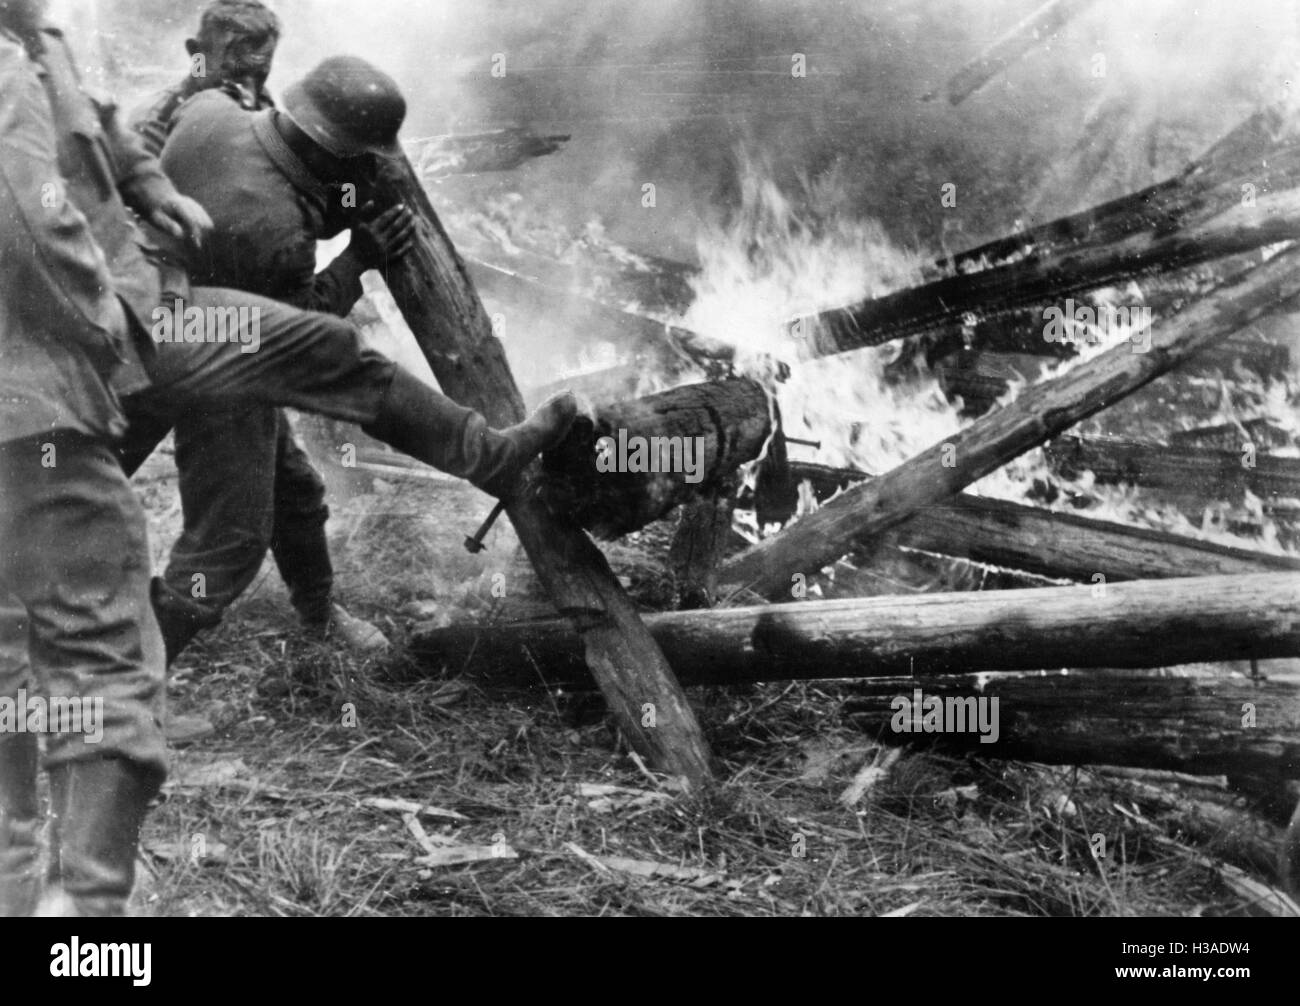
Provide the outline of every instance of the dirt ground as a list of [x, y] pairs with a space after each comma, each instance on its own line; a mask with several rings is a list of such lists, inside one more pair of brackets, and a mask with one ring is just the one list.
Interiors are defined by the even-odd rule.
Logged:
[[[182, 657], [168, 688], [173, 711], [208, 716], [218, 732], [174, 753], [173, 775], [146, 828], [138, 911], [157, 916], [294, 915], [912, 915], [1146, 916], [1250, 914], [1248, 882], [1271, 878], [1263, 853], [1277, 832], [1257, 817], [1229, 832], [1169, 803], [1181, 788], [1090, 770], [891, 750], [857, 727], [844, 707], [853, 690], [847, 683], [780, 683], [690, 692], [722, 768], [715, 791], [682, 795], [639, 764], [609, 721], [599, 697], [556, 690], [512, 691], [461, 678], [457, 667], [419, 667], [403, 646], [415, 626], [466, 620], [487, 622], [547, 611], [509, 530], [496, 530], [483, 557], [469, 557], [459, 542], [489, 506], [485, 497], [449, 481], [381, 481], [335, 506], [331, 530], [339, 597], [351, 610], [378, 623], [397, 643], [394, 656], [371, 663], [301, 637], [272, 564], [218, 629], [200, 638]], [[609, 549], [612, 563], [638, 599], [655, 601], [665, 575], [659, 562], [671, 526], [655, 526]], [[140, 483], [153, 513], [156, 549], [172, 539], [178, 522], [167, 455], [159, 455]], [[842, 801], [844, 790], [874, 764], [879, 778], [855, 804]], [[1205, 780], [1186, 790], [1231, 802], [1223, 780]], [[1096, 834], [1106, 835], [1107, 857], [1092, 855]]]

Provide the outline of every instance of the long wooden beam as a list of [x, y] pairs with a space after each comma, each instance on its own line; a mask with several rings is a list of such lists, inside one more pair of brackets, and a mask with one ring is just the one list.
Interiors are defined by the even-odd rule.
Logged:
[[[1019, 503], [962, 493], [948, 501], [927, 506], [879, 538], [881, 545], [906, 547], [1032, 573], [1049, 578], [1089, 582], [1098, 574], [1111, 581], [1300, 570], [1300, 558], [1219, 544], [1159, 530], [1142, 528]], [[868, 480], [870, 476], [856, 470], [793, 462], [788, 466], [792, 483], [808, 480], [818, 498], [824, 500], [845, 489]], [[769, 493], [765, 521], [776, 520], [793, 512], [797, 491], [789, 496], [784, 514]]]
[[[1266, 573], [1241, 576], [1196, 577], [1171, 580], [789, 603], [647, 615], [646, 624], [686, 684], [731, 684], [768, 680], [845, 678], [1092, 667], [1149, 668], [1187, 663], [1300, 656], [1300, 578], [1292, 573]], [[423, 661], [468, 669], [509, 681], [514, 674], [559, 682], [584, 680], [581, 643], [566, 621], [549, 620], [493, 626], [461, 626], [434, 630], [417, 637], [412, 645]]]

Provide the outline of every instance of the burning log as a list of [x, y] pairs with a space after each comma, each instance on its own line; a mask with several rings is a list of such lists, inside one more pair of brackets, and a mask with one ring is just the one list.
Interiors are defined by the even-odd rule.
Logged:
[[[699, 785], [712, 777], [711, 754], [694, 714], [663, 655], [601, 553], [576, 523], [550, 515], [529, 486], [506, 509], [520, 540], [558, 610], [570, 618], [570, 625], [580, 634], [587, 664], [627, 739], [657, 768]], [[444, 392], [456, 400], [481, 410], [496, 427], [523, 420], [524, 405], [489, 317], [411, 165], [403, 158], [384, 162], [383, 203], [402, 201], [416, 210], [419, 221], [417, 247], [387, 271], [388, 286]], [[646, 704], [655, 710], [654, 728], [642, 727]]]
[[750, 589], [771, 597], [787, 593], [795, 574], [819, 569], [849, 551], [855, 540], [867, 539], [895, 525], [928, 504], [941, 501], [1004, 464], [1122, 398], [1192, 357], [1198, 350], [1294, 300], [1300, 293], [1300, 254], [1294, 248], [1281, 252], [1264, 264], [1216, 287], [1213, 294], [1154, 326], [1148, 353], [1123, 344], [1081, 363], [1066, 374], [1026, 389], [1016, 401], [979, 419], [965, 429], [890, 472], [845, 493], [785, 531], [754, 546], [724, 564], [718, 580], [724, 590]]
[[[929, 283], [794, 322], [793, 331], [810, 335], [814, 355], [826, 355], [912, 336], [966, 319], [975, 323], [974, 345], [1035, 353], [1032, 319], [1023, 310], [1030, 305], [1057, 302], [1073, 294], [1153, 272], [1165, 272], [1265, 247], [1272, 227], [1295, 230], [1295, 200], [1284, 191], [1300, 185], [1300, 146], [1286, 138], [1284, 112], [1269, 110], [1251, 117], [1190, 165], [1178, 177], [1102, 205], [985, 244], [938, 263], [940, 276]], [[988, 319], [1020, 313], [1014, 324], [984, 324]], [[1243, 183], [1247, 183], [1256, 205], [1243, 205]]]
[[[879, 539], [881, 545], [912, 548], [1055, 578], [1089, 582], [1099, 572], [1109, 581], [1255, 573], [1290, 570], [1300, 572], [1300, 559], [1221, 545], [1167, 532], [1140, 528], [963, 493], [944, 503], [925, 507]], [[791, 481], [809, 480], [818, 499], [824, 499], [869, 477], [859, 471], [795, 462], [789, 468]], [[765, 520], [777, 519], [778, 501], [771, 495]], [[795, 496], [786, 497], [793, 513]]]
[[683, 386], [640, 399], [598, 407], [594, 420], [580, 417], [566, 442], [547, 454], [539, 487], [551, 509], [572, 519], [601, 538], [614, 538], [645, 526], [683, 502], [708, 495], [731, 478], [739, 466], [758, 457], [772, 431], [772, 406], [762, 386], [749, 378]]
[[[665, 613], [647, 616], [645, 623], [686, 684], [732, 684], [757, 681], [872, 677], [1060, 668], [1161, 667], [1190, 662], [1300, 656], [1300, 578], [1289, 572], [1095, 585], [854, 599]], [[460, 626], [424, 632], [412, 644], [424, 663], [464, 666], [480, 674], [523, 682], [539, 669], [549, 682], [584, 681], [580, 642], [567, 622], [559, 619], [502, 626]]]
[[1092, 4], [1095, 0], [1052, 0], [1018, 24], [961, 69], [947, 82], [947, 98], [955, 107], [998, 74], [1027, 54], [1033, 48], [1042, 44], [1058, 31], [1083, 9]]
[[823, 356], [880, 344], [931, 329], [968, 313], [986, 315], [1019, 306], [1049, 303], [1088, 289], [1105, 286], [1149, 272], [1170, 271], [1300, 237], [1300, 192], [1289, 191], [1260, 197], [1254, 206], [1236, 205], [1216, 215], [1172, 232], [1142, 231], [1101, 247], [1085, 246], [1033, 254], [1020, 261], [972, 273], [953, 276], [794, 322], [794, 333], [807, 332], [812, 355]]
[[1300, 498], [1300, 459], [1269, 455], [1257, 450], [1253, 443], [1240, 444], [1236, 450], [1216, 450], [1170, 446], [1113, 438], [1070, 436], [1060, 437], [1046, 446], [1044, 451], [1053, 470], [1067, 478], [1076, 478], [1085, 471], [1091, 471], [1098, 482], [1105, 484], [1128, 483], [1206, 499], [1236, 499], [1246, 488], [1262, 498]]
[[1026, 255], [1060, 247], [1101, 247], [1146, 230], [1169, 231], [1186, 226], [1194, 213], [1202, 220], [1241, 202], [1243, 194], [1239, 182], [1250, 182], [1259, 192], [1276, 191], [1295, 186], [1300, 178], [1300, 150], [1287, 139], [1289, 112], [1280, 108], [1267, 108], [1250, 116], [1174, 177], [1125, 196], [971, 248], [935, 264], [945, 272], [964, 272], [1000, 264]]

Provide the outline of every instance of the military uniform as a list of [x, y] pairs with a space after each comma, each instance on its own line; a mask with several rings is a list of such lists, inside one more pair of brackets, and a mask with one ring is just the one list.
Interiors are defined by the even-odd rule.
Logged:
[[[170, 662], [198, 630], [216, 625], [225, 609], [253, 582], [270, 548], [294, 606], [306, 624], [323, 628], [330, 618], [333, 575], [325, 529], [328, 513], [323, 480], [294, 438], [289, 419], [282, 409], [249, 406], [166, 409], [151, 415], [142, 408], [132, 409], [130, 431], [120, 450], [124, 466], [131, 475], [173, 426], [184, 526], [154, 596]], [[213, 88], [191, 95], [183, 82], [155, 96], [138, 110], [130, 124], [153, 154], [160, 155], [181, 108], [191, 103], [216, 105], [239, 117], [274, 105], [265, 89], [250, 103], [239, 88]], [[208, 270], [193, 279], [204, 284], [248, 289], [305, 307], [346, 316], [360, 293], [359, 269], [346, 285], [346, 295], [310, 297], [264, 281], [255, 270]], [[314, 241], [310, 246], [314, 270]]]
[[[127, 313], [156, 299], [158, 282], [136, 267], [144, 252], [130, 237], [121, 196], [144, 202], [170, 187], [153, 162], [106, 125], [107, 108], [54, 98], [62, 41], [55, 32], [44, 35], [45, 54], [55, 74], [33, 62], [19, 39], [0, 29], [0, 586], [20, 603], [27, 617], [0, 626], [9, 654], [0, 654], [0, 695], [20, 717], [19, 690], [102, 703], [102, 738], [56, 730], [46, 734], [46, 766], [51, 774], [52, 811], [63, 842], [51, 851], [52, 878], [83, 899], [85, 909], [116, 907], [124, 869], [128, 891], [136, 828], [167, 767], [160, 723], [164, 668], [161, 640], [149, 606], [149, 567], [145, 516], [115, 458], [111, 443], [126, 428], [118, 394], [142, 386], [145, 371], [131, 343]], [[38, 891], [36, 836], [41, 823], [36, 796], [37, 738], [10, 725], [0, 737], [0, 915], [30, 915]], [[107, 865], [97, 860], [88, 826], [104, 825], [106, 814], [119, 832], [130, 835], [130, 857]], [[31, 664], [17, 654], [25, 641]], [[92, 778], [99, 793], [86, 794]]]

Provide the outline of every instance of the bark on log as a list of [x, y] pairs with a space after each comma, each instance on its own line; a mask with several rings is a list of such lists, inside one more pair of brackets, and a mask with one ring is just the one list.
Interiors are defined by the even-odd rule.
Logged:
[[1260, 497], [1300, 499], [1300, 459], [1267, 455], [1253, 444], [1240, 444], [1234, 451], [1177, 447], [1113, 438], [1070, 436], [1055, 439], [1044, 448], [1051, 468], [1066, 478], [1075, 478], [1090, 470], [1100, 484], [1128, 483], [1184, 494], [1192, 494], [1202, 499], [1238, 499], [1246, 488]]
[[[730, 684], [767, 680], [847, 678], [1086, 667], [1161, 667], [1191, 662], [1300, 656], [1300, 578], [1291, 572], [1207, 577], [1084, 586], [810, 602], [649, 615], [645, 622], [687, 684]], [[463, 626], [430, 631], [413, 640], [413, 649], [425, 662], [460, 666], [470, 652], [468, 668], [485, 675], [523, 683], [539, 669], [548, 682], [582, 681], [581, 647], [566, 622], [552, 620], [503, 626]]]
[[[506, 509], [519, 538], [558, 610], [570, 618], [582, 637], [588, 666], [629, 742], [658, 769], [700, 785], [712, 777], [711, 754], [695, 716], [669, 666], [597, 547], [575, 523], [553, 516], [542, 507], [531, 484]], [[388, 286], [445, 394], [484, 413], [492, 424], [503, 427], [525, 418], [522, 399], [490, 320], [457, 253], [409, 163], [403, 158], [387, 162], [379, 193], [381, 204], [402, 201], [417, 211], [419, 234], [415, 250], [387, 271]], [[653, 729], [642, 728], [644, 704], [653, 704], [657, 716]]]
[[732, 476], [739, 466], [758, 457], [772, 430], [770, 400], [761, 385], [747, 378], [684, 386], [633, 401], [599, 407], [594, 421], [581, 417], [566, 442], [546, 456], [540, 486], [551, 511], [565, 514], [600, 538], [609, 539], [637, 530], [684, 502], [709, 494]]
[[722, 480], [711, 493], [683, 507], [680, 520], [669, 550], [669, 565], [673, 575], [679, 609], [711, 608], [716, 598], [717, 568], [731, 535], [737, 478], [733, 476]]
[[[879, 539], [882, 545], [917, 549], [1054, 578], [1088, 582], [1099, 572], [1111, 581], [1300, 570], [1300, 559], [1202, 541], [1184, 536], [963, 493], [946, 502], [925, 507]], [[789, 468], [792, 483], [807, 479], [820, 500], [870, 478], [859, 471], [795, 462]], [[793, 513], [794, 493], [785, 499]]]
[[1134, 391], [1193, 356], [1200, 349], [1300, 296], [1300, 254], [1292, 247], [1244, 275], [1218, 285], [1213, 294], [1153, 327], [1149, 352], [1139, 353], [1123, 344], [1081, 363], [1065, 375], [1026, 389], [1016, 401], [981, 418], [957, 434], [883, 476], [847, 492], [777, 536], [765, 540], [724, 564], [718, 582], [725, 592], [748, 588], [766, 596], [781, 596], [790, 589], [792, 574], [819, 569], [847, 552], [854, 541], [880, 533], [929, 504], [946, 499], [974, 481]]
[[[929, 743], [947, 750], [1055, 764], [1103, 764], [1162, 769], [1197, 775], [1229, 775], [1263, 791], [1279, 789], [1300, 774], [1300, 684], [1241, 678], [1155, 676], [1096, 671], [1084, 673], [1058, 672], [1041, 675], [968, 675], [940, 678], [912, 678], [888, 683], [864, 682], [853, 685], [854, 696], [846, 700], [842, 711], [861, 728], [892, 742]], [[899, 733], [894, 731], [898, 695], [914, 699], [916, 689], [946, 701], [976, 696], [999, 699], [999, 739], [985, 745], [975, 733]], [[1254, 710], [1254, 725], [1242, 726], [1246, 709]]]

